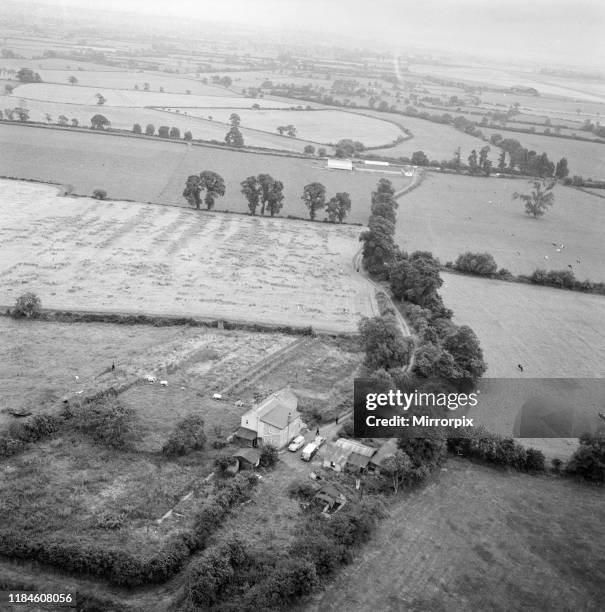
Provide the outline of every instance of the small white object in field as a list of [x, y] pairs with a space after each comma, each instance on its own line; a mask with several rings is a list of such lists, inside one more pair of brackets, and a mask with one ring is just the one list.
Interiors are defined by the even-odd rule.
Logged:
[[556, 249], [557, 252], [561, 252], [561, 249], [559, 248]]
[[80, 381], [79, 380], [79, 376], [76, 375], [75, 378], [76, 382]]
[[82, 394], [83, 392], [83, 390], [79, 390], [81, 391], [77, 391], [76, 394]]
[[220, 400], [222, 399], [222, 395], [218, 393], [214, 393], [213, 395], [213, 399]]
[[157, 382], [157, 378], [155, 376], [147, 375], [145, 378], [147, 382], [152, 383], [153, 383]]
[[546, 260], [550, 259], [548, 257], [548, 256], [545, 255], [544, 258]]
[[168, 386], [168, 381], [165, 380], [161, 380], [160, 383], [160, 385], [164, 387]]
[[235, 405], [238, 407], [242, 407], [244, 405], [242, 400], [238, 400]]

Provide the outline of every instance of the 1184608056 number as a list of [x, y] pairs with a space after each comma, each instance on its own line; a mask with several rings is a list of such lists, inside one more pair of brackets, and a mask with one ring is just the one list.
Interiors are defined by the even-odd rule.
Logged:
[[22, 606], [25, 611], [33, 604], [52, 604], [58, 607], [76, 607], [76, 594], [73, 592], [45, 592], [23, 591], [0, 591], [0, 608], [2, 608], [2, 604], [9, 604], [12, 609], [17, 609]]

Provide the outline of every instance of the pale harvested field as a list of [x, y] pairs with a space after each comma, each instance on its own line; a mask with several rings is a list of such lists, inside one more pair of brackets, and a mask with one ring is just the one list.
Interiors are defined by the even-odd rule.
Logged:
[[[182, 193], [187, 176], [207, 169], [216, 171], [224, 177], [228, 193], [216, 203], [216, 209], [247, 212], [247, 203], [240, 191], [240, 182], [248, 176], [267, 172], [284, 183], [285, 200], [281, 214], [308, 217], [308, 212], [300, 198], [305, 184], [317, 181], [324, 183], [330, 198], [335, 192], [347, 191], [351, 194], [352, 210], [348, 221], [366, 223], [369, 215], [370, 195], [381, 175], [372, 173], [350, 172], [324, 169], [325, 162], [309, 159], [292, 158], [186, 145], [182, 143], [105, 135], [95, 133], [27, 127], [16, 124], [2, 123], [0, 127], [0, 175], [17, 178], [32, 179], [72, 185], [76, 194], [90, 195], [95, 188], [105, 188], [111, 198], [187, 206]], [[396, 189], [404, 188], [410, 181], [402, 176], [392, 181]]]
[[[505, 138], [517, 139], [525, 147], [538, 153], [546, 152], [551, 160], [555, 163], [562, 157], [567, 158], [570, 175], [578, 174], [586, 178], [605, 179], [605, 143], [596, 143], [546, 136], [538, 134], [527, 134], [487, 128], [482, 130], [488, 137], [495, 133], [499, 133]], [[584, 134], [588, 137], [594, 137], [589, 133]], [[585, 133], [578, 131], [581, 136]]]
[[340, 572], [326, 591], [301, 608], [309, 612], [350, 610], [357, 612], [400, 612], [491, 610], [501, 612], [520, 610], [552, 611], [601, 609], [605, 594], [605, 575], [602, 560], [602, 544], [605, 538], [604, 494], [602, 490], [567, 480], [503, 472], [460, 460], [451, 460], [436, 482], [393, 504], [390, 517], [383, 521], [369, 544], [362, 549], [353, 563]]
[[360, 317], [373, 314], [373, 297], [367, 281], [354, 272], [352, 260], [358, 249], [359, 228], [329, 226], [283, 220], [219, 214], [150, 205], [58, 197], [56, 187], [2, 180], [3, 220], [0, 259], [2, 266], [0, 303], [9, 305], [26, 289], [37, 293], [46, 307], [54, 308], [186, 315], [285, 325], [312, 326], [320, 330], [355, 331]]
[[[16, 105], [19, 98], [63, 103], [97, 105], [100, 113], [105, 107], [114, 106], [139, 107], [159, 106], [166, 107], [188, 106], [195, 107], [221, 107], [250, 108], [252, 104], [257, 103], [262, 107], [276, 107], [275, 101], [265, 101], [261, 99], [239, 97], [234, 94], [230, 96], [221, 95], [225, 90], [217, 90], [217, 95], [201, 95], [152, 91], [143, 91], [77, 86], [47, 83], [34, 83], [22, 85], [18, 88], [13, 96]], [[98, 105], [95, 96], [98, 92], [107, 100], [103, 105]], [[287, 108], [296, 105], [293, 103], [282, 107]], [[138, 73], [133, 73], [135, 79]]]
[[275, 133], [277, 127], [291, 124], [296, 127], [298, 137], [312, 141], [328, 144], [334, 144], [343, 138], [347, 138], [360, 141], [367, 146], [377, 146], [387, 144], [395, 140], [399, 136], [404, 135], [396, 125], [387, 121], [344, 112], [337, 110], [315, 110], [311, 111], [283, 110], [252, 110], [226, 109], [198, 109], [180, 108], [180, 112], [188, 115], [206, 117], [210, 111], [214, 119], [228, 124], [230, 115], [235, 112], [241, 117], [241, 126]]
[[[69, 104], [44, 101], [23, 99], [24, 106], [29, 110], [29, 117], [31, 121], [47, 123], [46, 115], [50, 114], [52, 123], [57, 123], [59, 115], [63, 115], [69, 119], [76, 118], [80, 126], [90, 127], [90, 119], [99, 112], [110, 121], [112, 128], [131, 131], [135, 123], [139, 124], [144, 132], [147, 124], [153, 124], [156, 135], [159, 126], [178, 127], [182, 137], [186, 131], [191, 131], [194, 139], [223, 142], [229, 126], [221, 122], [154, 109], [115, 106], [111, 107], [105, 106], [100, 110], [97, 105]], [[295, 139], [243, 127], [241, 131], [246, 145], [302, 153], [306, 144], [313, 144], [316, 148], [319, 143]], [[14, 97], [0, 96], [0, 109], [13, 107], [15, 103]], [[212, 115], [216, 109], [204, 108], [205, 116]]]
[[[525, 213], [523, 202], [511, 198], [515, 191], [529, 193], [531, 186], [528, 181], [519, 179], [478, 178], [428, 172], [422, 185], [399, 200], [396, 242], [406, 251], [421, 249], [431, 251], [444, 262], [455, 261], [458, 255], [466, 251], [487, 251], [493, 255], [499, 267], [504, 267], [515, 273], [530, 274], [535, 268], [554, 269], [566, 269], [571, 264], [577, 278], [604, 281], [602, 229], [605, 225], [605, 210], [600, 199], [571, 188], [559, 186], [555, 187], [555, 203], [541, 219], [534, 219]], [[559, 253], [553, 243], [566, 245]]]

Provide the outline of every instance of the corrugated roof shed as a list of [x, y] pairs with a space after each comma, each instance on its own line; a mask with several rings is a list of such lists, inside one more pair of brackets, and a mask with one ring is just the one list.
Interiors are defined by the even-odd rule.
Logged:
[[253, 465], [258, 465], [260, 458], [260, 453], [259, 449], [255, 448], [243, 448], [236, 451], [233, 455], [233, 457], [247, 461]]
[[357, 441], [345, 438], [339, 438], [335, 444], [339, 447], [351, 453], [355, 452], [356, 453], [365, 456], [370, 457], [376, 452], [375, 448], [367, 446]]
[[360, 468], [365, 468], [368, 464], [370, 460], [369, 456], [364, 455], [354, 452], [352, 452], [347, 459], [347, 463], [356, 466]]

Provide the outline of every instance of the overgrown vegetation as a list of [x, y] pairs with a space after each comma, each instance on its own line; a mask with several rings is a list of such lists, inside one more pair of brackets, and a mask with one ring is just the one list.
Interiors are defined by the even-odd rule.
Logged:
[[586, 479], [595, 482], [605, 482], [605, 434], [602, 430], [599, 434], [585, 434], [580, 437], [580, 445], [573, 455], [566, 468], [568, 474], [581, 476]]
[[204, 421], [202, 417], [198, 415], [193, 414], [185, 417], [176, 424], [173, 431], [164, 445], [162, 449], [163, 454], [167, 456], [178, 456], [185, 455], [195, 450], [200, 450], [204, 448], [207, 438], [204, 429]]
[[41, 308], [41, 300], [34, 292], [26, 292], [16, 299], [14, 307], [11, 312], [11, 316], [14, 318], [37, 318], [40, 316]]

